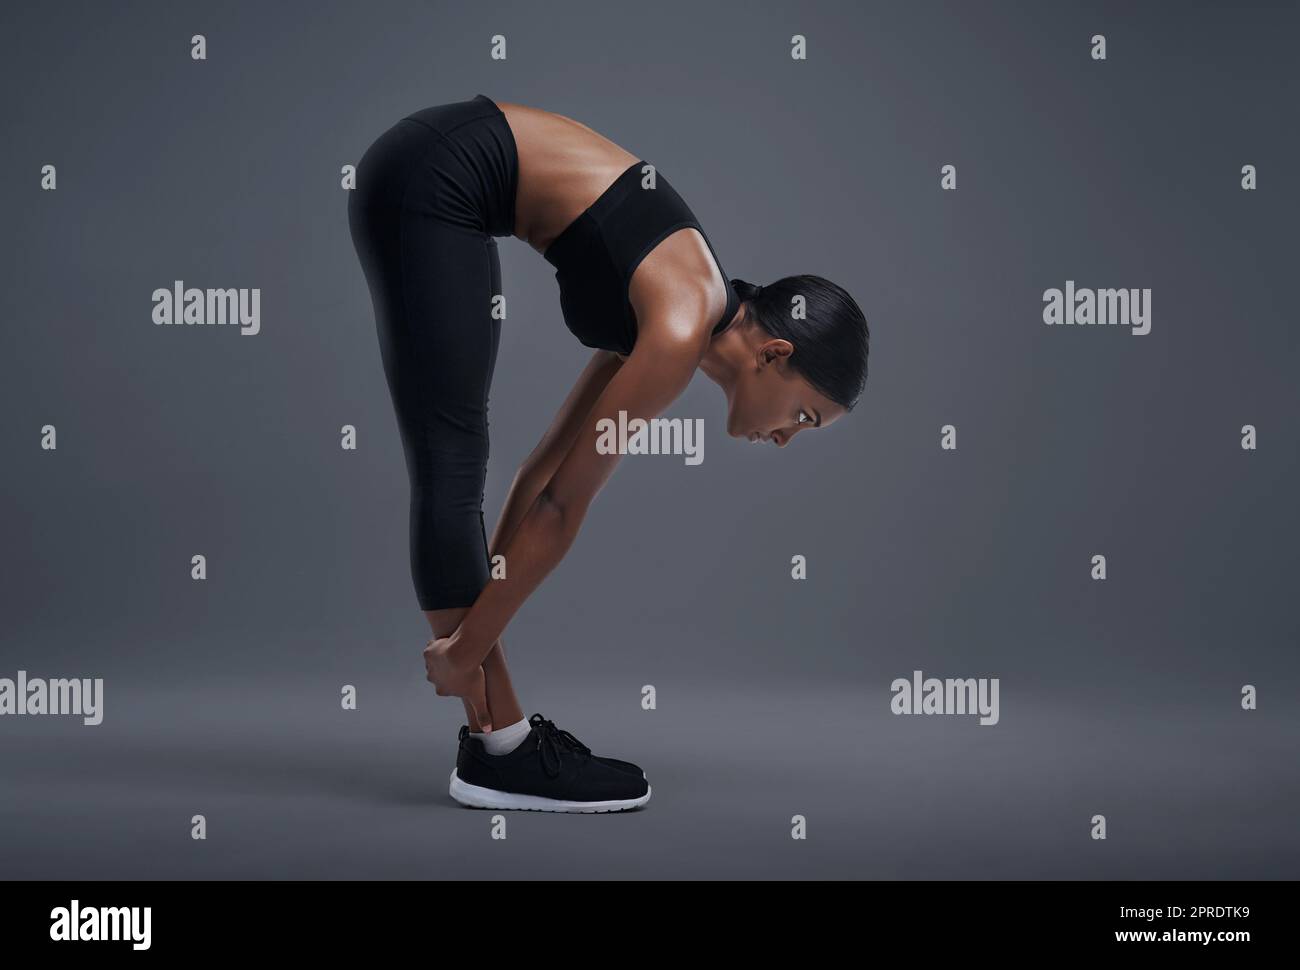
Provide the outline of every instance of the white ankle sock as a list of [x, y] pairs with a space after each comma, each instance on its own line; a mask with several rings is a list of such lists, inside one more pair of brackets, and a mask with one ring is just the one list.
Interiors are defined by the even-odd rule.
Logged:
[[469, 737], [476, 738], [483, 743], [489, 755], [500, 756], [512, 751], [529, 735], [531, 728], [528, 719], [524, 718], [513, 724], [484, 733], [474, 732], [469, 732]]

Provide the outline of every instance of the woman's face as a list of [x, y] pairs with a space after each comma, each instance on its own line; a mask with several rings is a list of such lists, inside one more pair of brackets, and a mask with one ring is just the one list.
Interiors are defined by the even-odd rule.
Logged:
[[768, 441], [782, 448], [798, 433], [806, 428], [827, 427], [847, 410], [819, 393], [790, 367], [788, 360], [795, 349], [790, 342], [777, 338], [770, 338], [763, 341], [754, 351], [728, 391], [728, 409], [727, 430], [729, 435], [758, 443]]

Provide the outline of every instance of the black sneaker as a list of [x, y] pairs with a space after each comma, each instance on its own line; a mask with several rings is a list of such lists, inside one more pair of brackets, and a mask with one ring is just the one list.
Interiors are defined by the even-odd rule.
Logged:
[[499, 757], [488, 754], [482, 742], [469, 736], [467, 725], [461, 728], [457, 765], [450, 778], [449, 792], [455, 800], [470, 807], [561, 812], [611, 812], [640, 807], [648, 802], [652, 791], [645, 778], [592, 756], [586, 747], [537, 713], [530, 718], [531, 732], [515, 749]]
[[[566, 730], [557, 729], [558, 737], [577, 751], [584, 754], [590, 755], [600, 761], [624, 771], [630, 771], [642, 777], [646, 777], [643, 769], [634, 763], [628, 761], [601, 756], [592, 755], [591, 749], [578, 740], [574, 735]], [[533, 718], [541, 720], [541, 714], [535, 714], [530, 720], [530, 724], [534, 723]]]
[[[646, 777], [644, 770], [638, 765], [632, 762], [603, 756], [592, 755], [591, 749], [578, 740], [574, 735], [566, 730], [557, 729], [558, 738], [580, 753], [589, 755], [613, 767]], [[469, 731], [468, 725], [461, 725], [459, 739], [463, 739]], [[530, 725], [534, 723], [534, 719], [541, 719], [541, 714], [535, 714], [529, 719]]]

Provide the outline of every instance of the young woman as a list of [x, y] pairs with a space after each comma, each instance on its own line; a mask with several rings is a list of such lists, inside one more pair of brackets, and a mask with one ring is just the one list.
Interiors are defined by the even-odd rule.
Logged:
[[[401, 436], [410, 483], [410, 558], [416, 594], [434, 635], [424, 652], [428, 679], [441, 695], [462, 697], [467, 717], [449, 790], [456, 801], [479, 807], [591, 812], [634, 808], [650, 799], [649, 783], [637, 765], [600, 756], [537, 713], [525, 720], [507, 671], [501, 636], [512, 616], [565, 555], [579, 532], [586, 510], [620, 460], [597, 449], [598, 421], [650, 419], [667, 409], [699, 369], [726, 393], [728, 434], [784, 447], [803, 429], [827, 427], [854, 406], [866, 381], [869, 330], [860, 308], [843, 289], [818, 276], [791, 276], [762, 287], [727, 277], [697, 219], [660, 171], [594, 131], [565, 116], [479, 96], [416, 111], [387, 130], [364, 152], [349, 200], [349, 228], [372, 295], [382, 359]], [[555, 266], [565, 324], [593, 354], [545, 435], [516, 474], [489, 546], [482, 513], [488, 445], [487, 403], [501, 331], [498, 236], [516, 236]], [[490, 579], [489, 563], [503, 555], [505, 578]]]

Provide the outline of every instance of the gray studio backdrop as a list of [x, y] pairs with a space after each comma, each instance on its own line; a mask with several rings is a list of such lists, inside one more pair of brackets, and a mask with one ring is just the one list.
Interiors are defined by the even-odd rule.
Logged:
[[[104, 723], [49, 716], [0, 717], [0, 875], [23, 877], [831, 876], [836, 877], [1294, 877], [1297, 873], [1297, 426], [1295, 277], [1298, 149], [1294, 4], [584, 3], [8, 4], [0, 16], [3, 82], [3, 476], [0, 676], [104, 678]], [[511, 622], [506, 647], [520, 697], [598, 750], [644, 764], [655, 792], [647, 809], [619, 817], [511, 815], [506, 846], [489, 839], [489, 814], [457, 808], [445, 793], [462, 712], [422, 681], [425, 631], [408, 575], [405, 472], [363, 279], [348, 236], [341, 173], [387, 125], [415, 109], [480, 93], [573, 116], [659, 167], [699, 215], [729, 272], [758, 282], [809, 271], [853, 292], [872, 323], [871, 378], [855, 413], [780, 450], [726, 438], [722, 394], [701, 374], [668, 414], [706, 419], [705, 459], [625, 458], [567, 558]], [[563, 327], [551, 268], [522, 242], [499, 240], [509, 312], [492, 391], [487, 523], [494, 524], [515, 467], [537, 441], [589, 354]], [[179, 280], [188, 286], [261, 288], [261, 332], [154, 325], [151, 292]], [[1000, 721], [890, 714], [890, 682], [913, 673], [1000, 679]], [[1044, 326], [1042, 293], [1065, 284], [1152, 289], [1152, 329]], [[358, 710], [340, 710], [342, 685], [358, 688]], [[944, 164], [957, 166], [957, 191], [940, 190]], [[192, 35], [206, 36], [207, 60], [190, 59]], [[807, 37], [807, 60], [790, 58], [792, 35]], [[357, 427], [357, 450], [340, 448], [342, 425]], [[193, 555], [207, 557], [208, 579], [190, 579]], [[1258, 449], [1241, 449], [1244, 424], [1258, 428]], [[1258, 688], [1258, 710], [1241, 709], [1245, 684]], [[42, 426], [57, 427], [57, 450], [41, 449]], [[807, 557], [808, 579], [791, 579], [793, 555]], [[44, 165], [57, 166], [57, 190], [41, 190]], [[507, 37], [507, 59], [489, 58], [495, 34]], [[946, 424], [957, 427], [957, 450], [939, 448]], [[1245, 164], [1257, 166], [1258, 189], [1240, 187]], [[1093, 555], [1107, 557], [1107, 579], [1091, 579]], [[1107, 36], [1107, 60], [1089, 56], [1097, 33]]]

